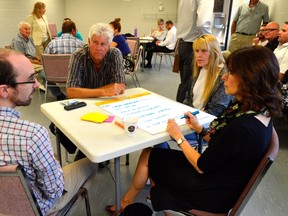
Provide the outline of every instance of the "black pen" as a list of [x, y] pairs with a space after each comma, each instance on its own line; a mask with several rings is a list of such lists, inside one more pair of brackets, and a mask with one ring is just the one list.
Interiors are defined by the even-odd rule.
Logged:
[[[199, 114], [199, 111], [197, 110], [193, 112], [189, 112], [193, 115], [195, 115]], [[181, 117], [181, 119], [185, 118], [189, 118], [189, 116], [185, 115]]]

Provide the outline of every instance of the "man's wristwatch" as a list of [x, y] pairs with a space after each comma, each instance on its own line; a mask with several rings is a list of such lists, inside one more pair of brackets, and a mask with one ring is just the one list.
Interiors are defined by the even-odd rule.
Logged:
[[180, 145], [184, 142], [182, 141], [187, 141], [183, 136], [181, 139], [180, 137], [177, 141], [177, 144]]

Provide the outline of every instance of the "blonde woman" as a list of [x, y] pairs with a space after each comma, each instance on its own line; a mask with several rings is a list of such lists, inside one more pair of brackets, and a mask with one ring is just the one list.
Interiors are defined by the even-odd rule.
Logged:
[[184, 103], [195, 108], [206, 112], [213, 115], [217, 116], [225, 110], [232, 98], [225, 93], [224, 84], [223, 80], [221, 79], [222, 75], [226, 72], [225, 61], [222, 55], [220, 47], [216, 38], [213, 35], [207, 34], [201, 36], [195, 40], [193, 44], [194, 58], [194, 69], [193, 71], [191, 87], [186, 96]]
[[160, 17], [157, 21], [157, 24], [158, 26], [156, 30], [152, 32], [150, 36], [159, 41], [163, 41], [164, 40], [166, 36], [166, 32], [164, 26], [165, 28], [164, 24], [164, 20], [161, 18]]
[[46, 47], [51, 40], [51, 36], [48, 25], [48, 21], [46, 16], [45, 14], [46, 10], [46, 6], [44, 3], [40, 2], [35, 2], [33, 12], [27, 16], [25, 21], [29, 23], [31, 27], [31, 36], [33, 39], [36, 49], [36, 56], [41, 56]]

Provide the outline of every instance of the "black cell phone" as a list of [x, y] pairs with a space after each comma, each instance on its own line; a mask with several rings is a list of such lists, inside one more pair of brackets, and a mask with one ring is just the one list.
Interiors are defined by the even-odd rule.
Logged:
[[65, 105], [64, 104], [64, 109], [68, 111], [82, 107], [86, 106], [87, 104], [86, 103], [82, 101], [83, 102], [77, 101], [71, 104]]

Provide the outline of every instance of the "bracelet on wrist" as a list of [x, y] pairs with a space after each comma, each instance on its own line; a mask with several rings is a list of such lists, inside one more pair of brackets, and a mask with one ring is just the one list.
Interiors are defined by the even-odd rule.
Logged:
[[198, 135], [203, 138], [204, 137], [210, 132], [210, 129], [208, 128], [206, 128], [203, 126], [201, 131]]

